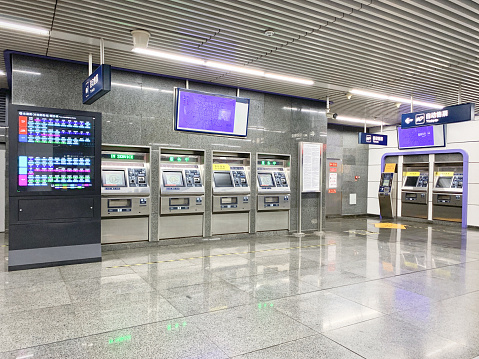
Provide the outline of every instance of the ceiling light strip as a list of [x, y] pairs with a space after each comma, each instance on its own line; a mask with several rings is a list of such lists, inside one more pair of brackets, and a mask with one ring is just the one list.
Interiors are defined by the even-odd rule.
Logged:
[[0, 19], [0, 28], [5, 28], [5, 29], [29, 33], [44, 36], [48, 36], [50, 35], [50, 31], [48, 30], [32, 26], [11, 22], [3, 20]]
[[350, 93], [362, 96], [374, 98], [382, 100], [389, 100], [394, 102], [398, 102], [407, 104], [411, 104], [411, 101], [415, 105], [427, 107], [435, 109], [442, 109], [444, 106], [431, 103], [413, 100], [407, 98], [403, 98], [394, 96], [390, 96], [382, 94], [365, 91], [357, 89], [351, 89]]
[[258, 76], [283, 81], [307, 85], [313, 85], [315, 81], [305, 79], [265, 72], [261, 70], [251, 69], [241, 66], [236, 66], [214, 61], [200, 59], [195, 57], [179, 55], [160, 51], [137, 47], [132, 49], [132, 51], [139, 54], [161, 58], [172, 61], [176, 61], [209, 67], [223, 70], [233, 72], [241, 73], [249, 75]]
[[381, 121], [370, 120], [364, 119], [354, 118], [343, 116], [339, 116], [339, 114], [336, 118], [336, 120], [341, 121], [353, 123], [363, 124], [365, 123], [371, 125], [379, 126], [385, 124]]

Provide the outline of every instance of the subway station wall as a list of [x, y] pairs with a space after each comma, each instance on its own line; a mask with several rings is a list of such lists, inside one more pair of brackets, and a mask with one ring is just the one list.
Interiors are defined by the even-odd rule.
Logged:
[[[367, 198], [368, 176], [368, 145], [364, 145], [358, 144], [358, 134], [362, 129], [349, 126], [342, 126], [330, 124], [328, 127], [326, 156], [332, 159], [339, 159], [343, 161], [342, 190], [342, 215], [362, 215], [367, 213]], [[356, 204], [350, 204], [350, 194], [356, 194]], [[356, 181], [354, 176], [361, 177]]]
[[[159, 184], [159, 147], [198, 149], [206, 150], [206, 167], [212, 161], [211, 154], [212, 150], [251, 152], [252, 160], [252, 173], [256, 172], [254, 160], [257, 152], [268, 153], [290, 154], [292, 158], [291, 185], [292, 192], [291, 229], [297, 229], [297, 192], [298, 176], [297, 171], [298, 141], [319, 142], [326, 143], [327, 122], [324, 103], [316, 101], [244, 90], [240, 90], [240, 96], [251, 99], [247, 139], [221, 137], [174, 131], [174, 110], [173, 91], [174, 87], [185, 87], [184, 80], [125, 71], [112, 70], [112, 83], [117, 83], [159, 89], [158, 91], [112, 85], [112, 91], [90, 106], [82, 105], [82, 95], [81, 84], [88, 76], [88, 66], [80, 64], [14, 54], [12, 60], [12, 69], [35, 71], [42, 75], [32, 75], [16, 72], [12, 73], [12, 103], [37, 106], [102, 112], [102, 143], [115, 144], [152, 146], [151, 169], [152, 232], [155, 239], [157, 228]], [[318, 207], [318, 194], [303, 194], [302, 226], [304, 230], [317, 229]], [[235, 96], [237, 89], [189, 81], [189, 88], [198, 90]], [[206, 234], [210, 233], [210, 225], [211, 201], [206, 201]], [[211, 197], [211, 174], [206, 170], [206, 198]], [[256, 205], [256, 186], [252, 185], [253, 209]], [[255, 227], [254, 212], [251, 219], [253, 232]], [[325, 183], [323, 170], [323, 189]], [[322, 209], [325, 202], [323, 197]]]
[[[479, 133], [479, 121], [469, 121], [460, 123], [448, 124], [446, 130], [446, 147], [442, 148], [431, 149], [431, 152], [435, 150], [462, 150], [467, 152], [469, 157], [469, 168], [467, 221], [467, 225], [479, 227], [479, 139], [477, 134]], [[388, 135], [388, 146], [370, 146], [369, 151], [368, 178], [368, 203], [367, 210], [368, 214], [372, 214], [379, 215], [378, 189], [381, 171], [381, 159], [384, 153], [393, 153], [402, 152], [405, 156], [409, 152], [418, 151], [417, 149], [407, 150], [398, 150], [396, 126], [385, 128], [383, 133]], [[420, 151], [426, 151], [429, 150], [425, 148]]]

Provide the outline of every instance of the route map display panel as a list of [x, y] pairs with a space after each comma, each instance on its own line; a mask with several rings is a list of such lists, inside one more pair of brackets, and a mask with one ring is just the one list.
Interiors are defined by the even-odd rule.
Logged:
[[94, 164], [95, 149], [94, 144], [94, 121], [92, 117], [63, 115], [52, 113], [42, 113], [18, 111], [18, 181], [17, 192], [45, 192], [71, 190], [93, 190]]
[[177, 89], [177, 103], [175, 125], [176, 130], [199, 132], [222, 135], [246, 137], [249, 109], [249, 99], [229, 96], [205, 93], [197, 91], [184, 89]]

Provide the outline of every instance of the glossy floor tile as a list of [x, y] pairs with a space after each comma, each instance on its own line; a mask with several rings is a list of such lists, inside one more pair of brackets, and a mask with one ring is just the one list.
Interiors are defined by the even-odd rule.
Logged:
[[479, 356], [479, 231], [450, 226], [405, 222], [406, 228], [401, 230], [375, 228], [378, 219], [372, 218], [328, 219], [323, 236], [307, 235], [301, 238], [283, 234], [263, 236], [253, 235], [233, 240], [202, 240], [186, 245], [169, 244], [103, 252], [103, 262], [12, 272], [6, 271], [8, 242], [0, 235], [0, 358], [348, 358], [474, 358]]

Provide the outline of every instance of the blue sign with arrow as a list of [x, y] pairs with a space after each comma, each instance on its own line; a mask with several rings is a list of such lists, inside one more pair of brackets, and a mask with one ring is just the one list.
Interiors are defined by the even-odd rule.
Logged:
[[406, 128], [424, 126], [437, 125], [460, 122], [473, 120], [474, 118], [475, 107], [474, 103], [463, 104], [445, 107], [440, 110], [432, 110], [403, 114], [401, 120], [401, 128], [405, 129]]
[[89, 105], [93, 103], [111, 90], [111, 65], [107, 65], [103, 64], [98, 67], [83, 83], [82, 89], [83, 97], [83, 104], [87, 104]]
[[373, 134], [360, 132], [359, 134], [358, 132], [358, 143], [361, 144], [367, 144], [378, 145], [387, 146], [387, 135]]

